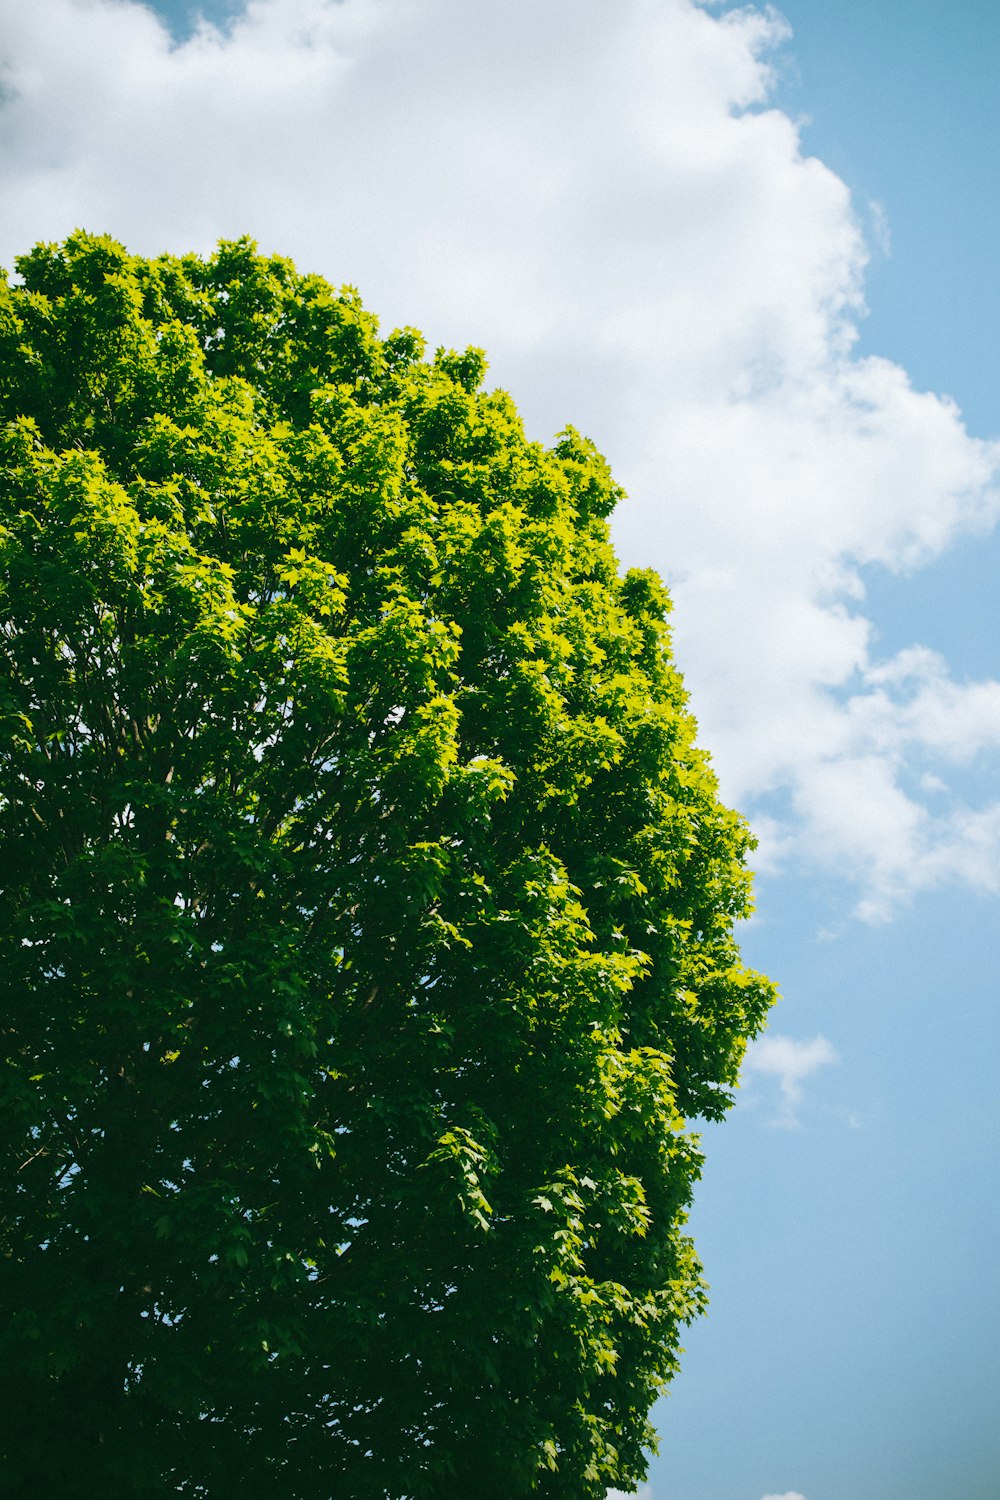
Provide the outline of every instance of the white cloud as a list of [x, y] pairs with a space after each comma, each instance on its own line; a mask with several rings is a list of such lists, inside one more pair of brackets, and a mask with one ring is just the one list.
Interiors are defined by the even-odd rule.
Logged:
[[150, 11], [129, 0], [1, 0], [0, 259], [80, 225], [111, 230], [137, 250], [209, 248], [217, 236], [249, 232], [305, 267], [357, 285], [386, 324], [418, 323], [434, 342], [485, 344], [496, 380], [513, 391], [533, 431], [546, 439], [569, 419], [602, 445], [633, 497], [615, 525], [624, 558], [657, 565], [674, 583], [678, 653], [728, 797], [763, 814], [771, 859], [820, 864], [857, 884], [861, 915], [878, 920], [912, 892], [954, 880], [984, 891], [1000, 887], [1000, 805], [959, 796], [968, 764], [1000, 750], [1000, 684], [956, 682], [942, 658], [918, 649], [883, 661], [864, 603], [863, 567], [911, 571], [997, 519], [999, 446], [970, 438], [950, 401], [914, 390], [898, 365], [853, 354], [867, 250], [846, 186], [818, 160], [803, 156], [795, 123], [768, 104], [771, 53], [788, 35], [777, 16], [742, 8], [719, 16], [687, 0], [507, 0], [501, 8], [448, 0], [253, 0], [225, 35], [207, 25], [176, 47]]
[[794, 1128], [799, 1124], [798, 1111], [803, 1099], [803, 1082], [819, 1068], [838, 1062], [838, 1054], [825, 1038], [818, 1035], [813, 1040], [805, 1041], [770, 1032], [752, 1042], [747, 1049], [742, 1069], [744, 1078], [755, 1074], [773, 1077], [779, 1084], [781, 1097], [778, 1111], [771, 1124]]
[[886, 257], [891, 257], [892, 251], [891, 226], [883, 204], [879, 201], [873, 199], [868, 205], [871, 234], [879, 251]]
[[786, 1492], [778, 1496], [777, 1494], [763, 1496], [761, 1500], [805, 1500], [804, 1496], [798, 1492]]

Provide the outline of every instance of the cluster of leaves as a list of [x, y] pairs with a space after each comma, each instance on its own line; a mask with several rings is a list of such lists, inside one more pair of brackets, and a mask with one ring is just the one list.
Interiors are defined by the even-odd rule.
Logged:
[[773, 992], [740, 964], [731, 924], [747, 910], [746, 826], [720, 804], [670, 657], [663, 586], [648, 571], [619, 576], [605, 521], [620, 494], [595, 448], [570, 429], [550, 451], [527, 440], [509, 397], [484, 390], [480, 351], [426, 358], [412, 329], [384, 338], [356, 297], [238, 240], [210, 257], [138, 259], [109, 239], [80, 234], [19, 259], [19, 282], [0, 286], [0, 996], [4, 1175], [0, 1188], [0, 1280], [11, 1318], [0, 1336], [0, 1457], [9, 1494], [342, 1497], [597, 1497], [642, 1479], [650, 1405], [676, 1366], [678, 1331], [705, 1299], [683, 1218], [701, 1159], [684, 1117], [718, 1118]]

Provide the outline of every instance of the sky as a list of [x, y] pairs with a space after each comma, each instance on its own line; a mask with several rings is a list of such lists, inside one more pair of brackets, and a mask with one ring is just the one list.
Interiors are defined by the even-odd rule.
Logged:
[[747, 960], [777, 978], [784, 997], [746, 1061], [738, 1104], [726, 1122], [703, 1131], [708, 1161], [691, 1221], [713, 1291], [709, 1315], [688, 1331], [682, 1372], [655, 1414], [662, 1441], [643, 1500], [996, 1500], [1000, 1497], [998, 1204], [1000, 1013], [1000, 639], [995, 602], [1000, 549], [1000, 223], [998, 165], [1000, 12], [991, 1], [789, 0], [777, 9], [665, 0], [229, 0], [204, 6], [124, 0], [0, 0], [0, 261], [79, 226], [114, 234], [140, 254], [199, 249], [247, 231], [306, 270], [356, 285], [385, 328], [415, 323], [434, 345], [486, 347], [492, 381], [514, 395], [532, 435], [548, 442], [569, 421], [597, 441], [629, 494], [613, 524], [623, 564], [656, 566], [672, 586], [676, 653], [725, 796], [758, 832], [758, 913], [741, 934]]

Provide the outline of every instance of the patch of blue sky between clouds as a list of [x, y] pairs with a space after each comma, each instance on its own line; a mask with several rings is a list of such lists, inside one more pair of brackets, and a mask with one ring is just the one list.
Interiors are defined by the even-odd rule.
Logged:
[[146, 5], [165, 25], [175, 43], [182, 44], [194, 35], [200, 24], [205, 23], [224, 32], [246, 8], [246, 0], [143, 0]]

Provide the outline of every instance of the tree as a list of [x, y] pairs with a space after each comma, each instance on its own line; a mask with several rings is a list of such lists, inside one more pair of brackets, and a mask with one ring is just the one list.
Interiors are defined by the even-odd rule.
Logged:
[[664, 587], [648, 570], [619, 575], [605, 520], [621, 494], [592, 444], [568, 429], [551, 450], [528, 441], [509, 397], [485, 390], [479, 350], [425, 357], [409, 328], [384, 338], [356, 297], [238, 240], [210, 257], [139, 259], [109, 239], [81, 233], [19, 259], [20, 281], [0, 289], [1, 547], [0, 845], [3, 1053], [2, 1292], [12, 1315], [2, 1336], [3, 1471], [9, 1494], [29, 1496], [282, 1496], [286, 1500], [595, 1497], [642, 1479], [650, 1405], [676, 1367], [678, 1331], [705, 1303], [699, 1265], [682, 1226], [701, 1158], [686, 1120], [724, 1114], [747, 1038], [760, 1028], [773, 990], [741, 965], [731, 926], [748, 909], [747, 827], [721, 804], [670, 656]]

